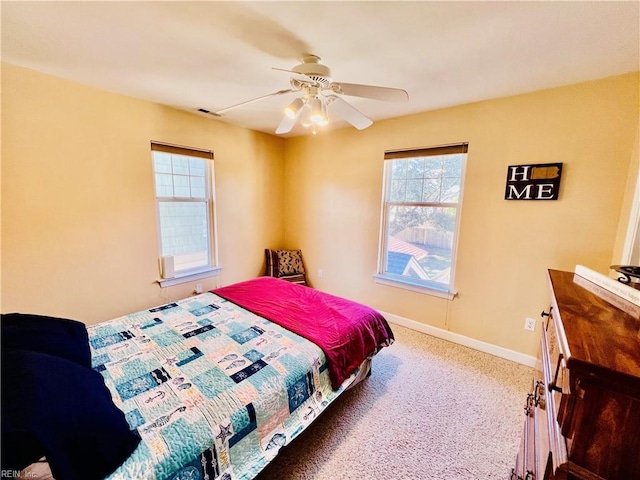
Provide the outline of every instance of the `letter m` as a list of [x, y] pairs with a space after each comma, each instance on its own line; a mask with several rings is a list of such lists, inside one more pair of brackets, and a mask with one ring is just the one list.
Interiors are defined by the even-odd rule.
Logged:
[[507, 199], [511, 200], [514, 199], [523, 199], [527, 200], [532, 198], [531, 194], [532, 184], [528, 184], [518, 193], [517, 186], [513, 185], [508, 185]]

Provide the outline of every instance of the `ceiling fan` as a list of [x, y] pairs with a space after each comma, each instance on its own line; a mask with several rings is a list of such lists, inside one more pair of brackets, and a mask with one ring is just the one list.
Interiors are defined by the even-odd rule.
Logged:
[[302, 95], [294, 99], [285, 109], [284, 116], [276, 130], [275, 134], [284, 134], [290, 132], [298, 120], [304, 128], [312, 128], [312, 132], [316, 134], [316, 127], [328, 124], [329, 120], [328, 113], [336, 114], [359, 130], [369, 127], [374, 122], [340, 96], [345, 95], [387, 101], [408, 101], [408, 93], [402, 89], [350, 83], [334, 82], [329, 68], [319, 62], [321, 58], [312, 54], [308, 54], [302, 59], [302, 63], [289, 70], [272, 67], [276, 70], [292, 73], [290, 80], [290, 88], [281, 90], [212, 112], [206, 112], [216, 116], [220, 116], [233, 109], [270, 97], [299, 91]]

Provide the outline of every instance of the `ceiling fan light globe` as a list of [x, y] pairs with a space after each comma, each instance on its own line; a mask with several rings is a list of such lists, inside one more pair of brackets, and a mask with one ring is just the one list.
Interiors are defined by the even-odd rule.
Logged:
[[317, 125], [322, 126], [326, 126], [329, 122], [327, 107], [326, 101], [322, 100], [321, 103], [321, 117], [319, 121], [318, 120]]
[[312, 125], [311, 110], [310, 106], [307, 104], [305, 104], [300, 114], [300, 123], [303, 127], [307, 128], [311, 126]]
[[322, 101], [317, 97], [313, 97], [309, 102], [311, 113], [311, 121], [316, 124], [319, 124], [324, 119], [324, 115]]
[[293, 102], [286, 107], [284, 112], [287, 117], [291, 119], [295, 119], [304, 105], [304, 101], [300, 98], [296, 98]]

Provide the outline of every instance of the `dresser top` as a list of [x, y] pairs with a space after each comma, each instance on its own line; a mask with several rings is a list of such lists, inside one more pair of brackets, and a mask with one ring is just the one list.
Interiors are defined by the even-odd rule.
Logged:
[[566, 360], [568, 368], [619, 386], [624, 390], [640, 394], [640, 308], [631, 303], [605, 291], [596, 285], [571, 272], [548, 270], [553, 296], [553, 315], [560, 323], [565, 336], [562, 340], [569, 349]]

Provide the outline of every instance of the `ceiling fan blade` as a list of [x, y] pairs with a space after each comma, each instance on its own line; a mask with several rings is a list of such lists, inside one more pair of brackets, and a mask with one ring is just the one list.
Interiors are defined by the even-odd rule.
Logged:
[[390, 101], [409, 101], [408, 93], [402, 89], [347, 83], [341, 83], [335, 82], [331, 84], [331, 89], [335, 92], [341, 94], [379, 100]]
[[293, 92], [296, 90], [290, 89], [285, 89], [265, 95], [246, 101], [224, 108], [213, 113], [213, 115], [218, 116], [222, 115], [223, 113], [241, 106], [247, 105], [272, 96], [277, 96]]
[[297, 72], [292, 70], [273, 67], [271, 68], [274, 70], [285, 72], [292, 74], [291, 77], [300, 82], [303, 83], [314, 85], [318, 84], [315, 80], [308, 76], [302, 73]]
[[251, 4], [251, 2], [163, 2], [156, 8], [163, 9], [165, 14], [170, 16], [173, 21], [178, 21], [193, 32], [203, 31], [206, 35], [207, 30], [222, 32], [232, 38], [244, 43], [248, 46], [273, 57], [289, 60], [297, 59], [310, 50], [310, 46], [293, 32], [279, 22], [260, 12], [261, 8]]
[[292, 73], [297, 75], [301, 75], [299, 73], [289, 69], [285, 69], [276, 67], [272, 67], [273, 70], [281, 71], [283, 72]]
[[285, 115], [277, 128], [275, 132], [277, 134], [283, 134], [287, 133], [291, 131], [296, 122], [297, 118], [292, 119]]
[[373, 121], [367, 117], [353, 106], [341, 98], [335, 95], [327, 95], [327, 108], [341, 116], [345, 120], [356, 128], [362, 130], [372, 125]]
[[252, 7], [239, 4], [223, 2], [217, 2], [215, 6], [228, 16], [220, 23], [224, 23], [221, 27], [238, 38], [244, 41], [249, 45], [265, 53], [279, 58], [288, 59], [299, 58], [302, 53], [309, 51], [310, 47], [290, 30], [279, 23], [256, 11]]

